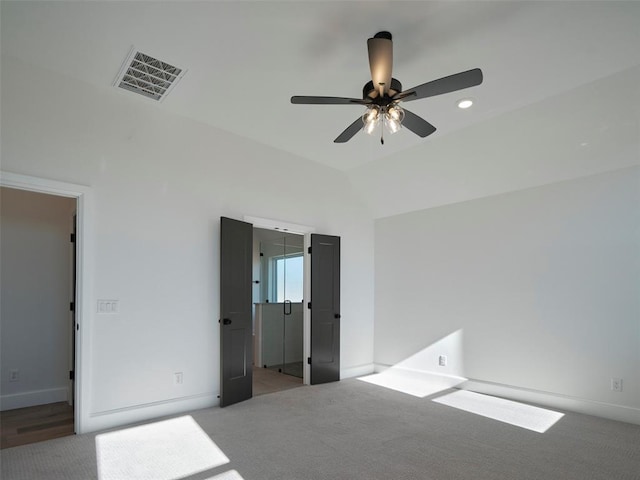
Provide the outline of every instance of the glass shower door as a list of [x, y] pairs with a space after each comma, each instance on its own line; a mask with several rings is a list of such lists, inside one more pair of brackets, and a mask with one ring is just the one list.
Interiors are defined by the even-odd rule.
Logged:
[[262, 339], [263, 365], [277, 371], [302, 378], [303, 354], [302, 308], [303, 296], [303, 236], [284, 235], [281, 237], [261, 244], [262, 296], [266, 302], [262, 305], [263, 315], [263, 335]]
[[290, 238], [288, 244], [285, 240], [285, 250], [283, 270], [284, 302], [283, 373], [302, 378], [303, 374], [303, 320], [302, 316], [303, 294], [303, 248], [299, 241], [295, 243]]

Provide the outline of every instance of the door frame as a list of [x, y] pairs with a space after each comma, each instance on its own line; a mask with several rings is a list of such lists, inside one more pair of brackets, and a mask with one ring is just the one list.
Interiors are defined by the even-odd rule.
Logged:
[[93, 242], [90, 234], [93, 206], [93, 195], [90, 187], [30, 176], [0, 171], [0, 186], [76, 199], [77, 228], [76, 237], [76, 309], [77, 321], [75, 355], [76, 360], [74, 390], [74, 429], [76, 434], [85, 433], [85, 426], [89, 424], [88, 400], [90, 396], [89, 369], [83, 367], [91, 365], [90, 352], [86, 347], [90, 344], [91, 322], [92, 315], [91, 282], [93, 275]]
[[[242, 220], [253, 225], [254, 228], [258, 228], [302, 235], [304, 237], [303, 258], [304, 258], [303, 265], [304, 270], [303, 275], [303, 288], [304, 302], [308, 304], [311, 294], [311, 261], [310, 257], [307, 253], [311, 245], [311, 234], [316, 232], [316, 228], [311, 226], [290, 223], [278, 220], [249, 216], [245, 215]], [[307, 306], [303, 304], [303, 385], [310, 385], [310, 366], [306, 360], [310, 357], [311, 347], [311, 313]]]

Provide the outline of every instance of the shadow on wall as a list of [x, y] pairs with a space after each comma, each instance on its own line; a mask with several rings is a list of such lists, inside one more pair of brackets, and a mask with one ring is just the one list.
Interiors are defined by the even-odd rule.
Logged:
[[[540, 433], [544, 433], [560, 419], [564, 414], [534, 406], [464, 390], [464, 383], [468, 379], [464, 377], [463, 338], [463, 330], [461, 329], [437, 341], [415, 354], [379, 373], [359, 378], [359, 380], [421, 398], [437, 396], [431, 400], [439, 404]], [[435, 395], [446, 391], [441, 395]]]

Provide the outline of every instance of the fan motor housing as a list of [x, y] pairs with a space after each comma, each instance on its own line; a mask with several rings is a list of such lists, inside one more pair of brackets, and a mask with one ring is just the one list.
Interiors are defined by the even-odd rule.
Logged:
[[379, 95], [378, 90], [374, 88], [373, 81], [370, 81], [365, 84], [363, 88], [363, 99], [370, 99], [377, 100], [379, 101], [374, 103], [382, 102], [381, 103], [387, 104], [391, 102], [393, 96], [402, 91], [402, 86], [401, 82], [394, 78], [392, 78], [388, 96], [380, 98]]

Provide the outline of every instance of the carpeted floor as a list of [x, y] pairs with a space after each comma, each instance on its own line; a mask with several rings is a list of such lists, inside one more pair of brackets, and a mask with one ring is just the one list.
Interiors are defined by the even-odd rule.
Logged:
[[[298, 388], [261, 396], [224, 409], [214, 408], [191, 412], [194, 423], [187, 419], [187, 423], [203, 430], [215, 443], [209, 448], [222, 451], [228, 462], [198, 473], [171, 473], [170, 480], [241, 479], [322, 479], [529, 480], [640, 480], [640, 426], [568, 412], [544, 433], [539, 433], [464, 411], [433, 401], [437, 397], [418, 398], [371, 384], [352, 379], [332, 384]], [[0, 451], [2, 480], [43, 479], [85, 480], [98, 478], [96, 445], [117, 437], [85, 434]], [[176, 446], [175, 461], [185, 460], [186, 456]], [[101, 480], [113, 480], [104, 473]], [[142, 473], [138, 478], [153, 478]]]

